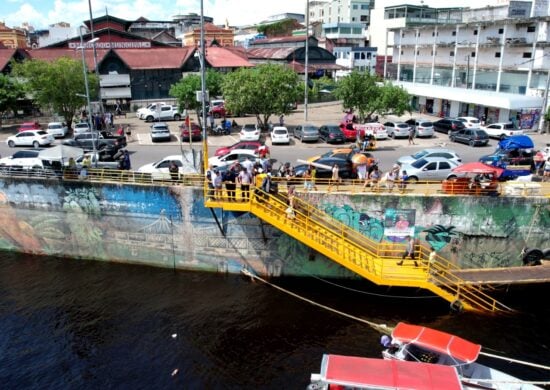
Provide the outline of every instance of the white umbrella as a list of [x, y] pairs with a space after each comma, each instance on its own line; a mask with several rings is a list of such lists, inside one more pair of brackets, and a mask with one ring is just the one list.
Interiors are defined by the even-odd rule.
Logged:
[[43, 150], [39, 152], [38, 157], [43, 160], [56, 161], [60, 161], [63, 165], [64, 159], [72, 158], [76, 159], [84, 154], [84, 150], [83, 149], [66, 145], [60, 145]]

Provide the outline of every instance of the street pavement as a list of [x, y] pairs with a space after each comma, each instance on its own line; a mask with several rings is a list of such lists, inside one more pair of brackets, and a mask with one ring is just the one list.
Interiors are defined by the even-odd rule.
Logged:
[[[134, 169], [140, 166], [160, 159], [168, 155], [181, 153], [182, 149], [198, 149], [202, 148], [202, 142], [188, 143], [180, 143], [178, 127], [182, 122], [166, 121], [172, 133], [172, 142], [152, 143], [149, 133], [150, 124], [138, 119], [134, 113], [128, 113], [126, 118], [122, 117], [115, 119], [115, 125], [130, 125], [132, 130], [132, 137], [129, 141], [127, 149], [131, 152], [132, 165]], [[390, 168], [397, 158], [403, 155], [411, 154], [428, 147], [445, 147], [455, 150], [462, 157], [463, 162], [476, 161], [483, 155], [491, 153], [496, 147], [499, 141], [491, 140], [489, 146], [472, 148], [466, 145], [455, 143], [450, 143], [447, 134], [436, 133], [435, 137], [426, 139], [415, 138], [415, 145], [409, 145], [407, 139], [391, 139], [378, 141], [375, 157], [380, 160], [380, 167], [384, 171]], [[291, 135], [295, 125], [307, 123], [318, 125], [340, 123], [344, 115], [343, 109], [340, 102], [311, 104], [308, 108], [307, 121], [303, 106], [299, 105], [297, 110], [285, 116], [285, 123]], [[271, 146], [270, 139], [266, 136], [266, 143], [271, 149], [271, 155], [275, 160], [275, 168], [279, 163], [288, 162], [295, 165], [297, 159], [304, 159], [324, 152], [336, 147], [349, 146], [350, 142], [342, 145], [328, 145], [322, 142], [304, 144], [297, 140], [291, 138], [291, 145], [283, 145]], [[230, 135], [212, 136], [207, 137], [209, 155], [213, 155], [214, 151], [221, 146], [227, 146], [239, 141], [238, 131], [245, 123], [256, 123], [256, 117], [249, 117], [229, 118], [238, 122], [239, 128], [233, 130]], [[20, 148], [9, 149], [4, 141], [8, 136], [16, 132], [17, 126], [4, 127], [0, 134], [0, 156], [9, 156]], [[543, 147], [550, 142], [550, 135], [531, 132], [527, 134], [535, 141], [536, 150]], [[412, 117], [419, 117], [434, 121], [439, 117], [414, 114], [397, 117], [380, 118], [380, 122], [391, 120], [406, 120]], [[275, 125], [278, 121], [278, 116], [272, 116], [271, 120]], [[194, 114], [190, 119], [196, 123], [197, 119]], [[56, 140], [57, 145], [63, 140]]]

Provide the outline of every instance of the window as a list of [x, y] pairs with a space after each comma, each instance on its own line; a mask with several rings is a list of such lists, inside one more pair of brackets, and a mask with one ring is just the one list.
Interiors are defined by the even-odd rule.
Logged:
[[500, 58], [501, 57], [501, 53], [500, 52], [496, 52], [495, 54], [495, 58]]
[[359, 60], [360, 58], [360, 53], [356, 53], [358, 52], [354, 53], [354, 58], [355, 60]]
[[357, 4], [353, 4], [352, 7], [352, 9], [357, 10], [358, 9], [358, 5]]
[[524, 58], [531, 58], [531, 56], [532, 56], [530, 52], [524, 52], [522, 56]]
[[420, 51], [418, 49], [416, 53], [418, 55], [420, 55]]
[[361, 4], [361, 10], [367, 10], [369, 9], [369, 5], [367, 4]]
[[452, 36], [456, 36], [456, 31], [452, 31]]
[[451, 169], [451, 167], [449, 163], [447, 162], [440, 162], [439, 167], [440, 170], [446, 170]]
[[451, 51], [449, 55], [452, 57], [454, 57], [454, 53], [455, 55], [454, 51]]
[[360, 17], [360, 21], [363, 22], [368, 22], [368, 15], [361, 15]]
[[529, 26], [527, 28], [527, 32], [535, 32], [536, 28], [534, 25]]
[[400, 53], [402, 56], [404, 53], [404, 51], [402, 49]]
[[402, 31], [401, 37], [404, 38], [405, 37], [405, 33], [403, 32]]
[[478, 30], [476, 29], [473, 30], [473, 35], [478, 35]]
[[355, 22], [357, 20], [355, 19], [357, 18], [353, 17], [351, 18], [352, 22]]
[[503, 34], [504, 33], [504, 29], [503, 28], [499, 28], [498, 30], [498, 34]]
[[419, 37], [421, 36], [420, 30], [419, 32], [418, 30], [416, 36]]
[[432, 32], [432, 37], [436, 36], [435, 35], [435, 31]]
[[472, 52], [470, 56], [471, 57], [475, 57], [476, 56], [476, 52]]

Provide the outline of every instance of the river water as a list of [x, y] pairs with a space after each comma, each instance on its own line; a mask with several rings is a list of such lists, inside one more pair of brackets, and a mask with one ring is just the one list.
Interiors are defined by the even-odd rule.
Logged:
[[[379, 340], [381, 333], [365, 324], [312, 305], [260, 282], [253, 282], [242, 276], [184, 272], [125, 265], [0, 253], [0, 389], [305, 389], [311, 372], [318, 372], [323, 352], [370, 357], [380, 357]], [[376, 289], [369, 285], [355, 285], [346, 289], [320, 280], [284, 279], [274, 283], [309, 299], [375, 323], [393, 326], [400, 321], [425, 325], [458, 334], [483, 345], [485, 351], [545, 365], [550, 365], [550, 321], [549, 288], [535, 288], [509, 291], [501, 297], [520, 312], [510, 316], [492, 316], [450, 313], [448, 304], [434, 297], [410, 297], [411, 290]], [[493, 365], [525, 379], [550, 380], [550, 372], [494, 360]]]

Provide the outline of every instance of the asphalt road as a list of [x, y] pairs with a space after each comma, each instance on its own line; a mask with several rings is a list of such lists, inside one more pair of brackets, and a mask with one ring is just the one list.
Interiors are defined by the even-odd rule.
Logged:
[[[192, 147], [198, 150], [202, 147], [202, 143], [180, 143], [178, 133], [178, 126], [181, 122], [167, 122], [173, 135], [171, 142], [159, 143], [152, 143], [149, 134], [149, 124], [136, 118], [132, 113], [126, 118], [115, 119], [115, 123], [130, 124], [132, 129], [132, 138], [128, 143], [127, 149], [131, 152], [132, 167], [136, 169], [143, 165], [173, 154], [180, 154], [182, 149], [188, 149]], [[407, 139], [392, 140], [392, 139], [378, 141], [377, 149], [373, 153], [379, 161], [382, 171], [387, 171], [400, 156], [412, 154], [422, 149], [430, 147], [445, 147], [455, 150], [462, 158], [464, 162], [477, 161], [480, 156], [491, 153], [497, 146], [499, 140], [491, 140], [488, 147], [476, 147], [450, 142], [446, 134], [436, 133], [435, 137], [427, 139], [415, 138], [415, 145], [409, 145]], [[271, 155], [274, 160], [274, 168], [285, 162], [297, 165], [296, 159], [304, 159], [322, 153], [336, 147], [347, 147], [351, 143], [346, 143], [342, 145], [328, 145], [322, 142], [302, 144], [300, 141], [292, 139], [290, 145], [281, 145], [271, 146], [269, 138], [265, 141], [271, 150]], [[339, 123], [343, 115], [341, 105], [334, 103], [330, 103], [308, 108], [308, 123], [319, 125], [330, 123]], [[232, 135], [214, 136], [208, 136], [209, 155], [213, 155], [215, 150], [221, 146], [227, 146], [239, 141], [238, 130], [233, 130]], [[6, 144], [5, 139], [16, 132], [16, 127], [4, 127], [0, 133], [0, 155], [5, 158], [21, 148], [10, 149]], [[285, 123], [291, 133], [294, 126], [304, 122], [305, 116], [302, 105], [297, 110], [285, 118]], [[550, 142], [550, 135], [546, 134], [542, 135], [530, 133], [537, 149]], [[234, 118], [240, 126], [246, 123], [255, 123], [254, 116], [244, 118]], [[437, 119], [422, 116], [430, 120]], [[63, 140], [56, 140], [57, 145]], [[406, 120], [408, 116], [399, 119]]]

